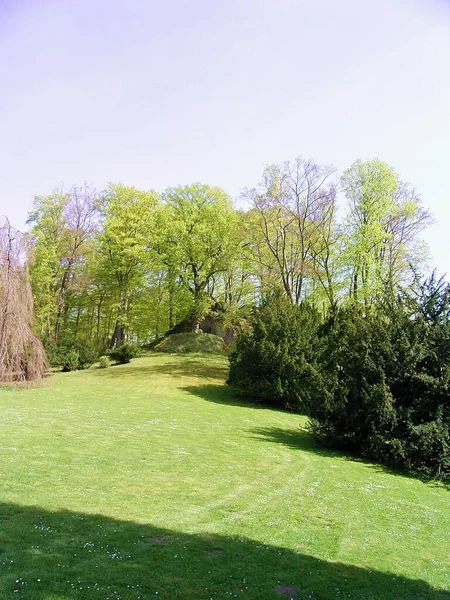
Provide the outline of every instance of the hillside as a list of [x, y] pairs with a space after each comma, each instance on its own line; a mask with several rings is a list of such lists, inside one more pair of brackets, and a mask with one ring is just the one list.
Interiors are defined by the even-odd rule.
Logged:
[[317, 446], [304, 429], [305, 419], [294, 414], [249, 405], [235, 399], [224, 383], [227, 372], [227, 358], [216, 356], [154, 354], [121, 366], [55, 375], [38, 388], [24, 390], [0, 389], [2, 436], [0, 452], [1, 499], [0, 514], [0, 598], [22, 598], [27, 600], [110, 599], [130, 600], [160, 598], [179, 600], [239, 598], [246, 599], [286, 598], [324, 600], [339, 598], [374, 600], [450, 599], [449, 490], [440, 484], [425, 483]]

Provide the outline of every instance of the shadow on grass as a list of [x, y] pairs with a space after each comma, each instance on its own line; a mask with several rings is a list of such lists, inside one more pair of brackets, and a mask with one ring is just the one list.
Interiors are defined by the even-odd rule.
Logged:
[[306, 429], [300, 428], [296, 430], [286, 430], [275, 427], [267, 427], [265, 428], [254, 428], [252, 431], [255, 439], [263, 440], [268, 442], [280, 444], [290, 448], [325, 456], [361, 463], [376, 471], [410, 479], [419, 480], [430, 485], [444, 489], [450, 490], [450, 483], [446, 481], [441, 481], [416, 473], [390, 467], [342, 450], [338, 450], [324, 447], [317, 443], [312, 436]]
[[281, 444], [290, 448], [320, 455], [334, 457], [338, 456], [344, 458], [355, 460], [356, 457], [350, 456], [342, 451], [326, 448], [318, 444], [310, 433], [305, 429], [300, 427], [295, 430], [287, 430], [275, 427], [260, 427], [251, 429], [254, 439], [262, 440], [273, 443]]
[[222, 384], [208, 384], [182, 387], [182, 390], [207, 401], [222, 404], [226, 404], [233, 406], [244, 407], [259, 410], [271, 411], [277, 413], [284, 413], [296, 415], [300, 417], [304, 416], [295, 411], [272, 406], [262, 403], [244, 399], [233, 388], [224, 383]]
[[225, 380], [228, 374], [228, 368], [227, 364], [220, 365], [214, 364], [208, 364], [207, 359], [190, 357], [183, 361], [175, 360], [166, 361], [162, 364], [156, 362], [152, 364], [138, 365], [132, 363], [124, 365], [114, 365], [108, 369], [97, 369], [92, 371], [95, 375], [122, 378], [127, 376], [150, 377], [156, 374], [166, 375], [175, 378], [198, 377], [204, 379], [218, 379]]
[[[299, 429], [285, 429], [274, 427], [256, 428], [252, 430], [253, 438], [263, 441], [280, 444], [290, 448], [313, 453], [318, 455], [331, 457], [361, 463], [376, 471], [393, 475], [421, 481], [430, 485], [450, 490], [450, 482], [436, 480], [419, 473], [410, 472], [397, 468], [390, 467], [359, 456], [348, 451], [325, 447], [316, 442], [311, 434], [304, 428], [299, 426]], [[269, 410], [277, 412], [287, 412], [303, 416], [297, 413], [257, 403], [247, 402], [237, 397], [233, 389], [225, 385], [218, 385], [209, 384], [198, 386], [188, 386], [181, 389], [210, 402], [248, 408]]]
[[155, 598], [170, 600], [224, 599], [234, 597], [250, 600], [279, 599], [285, 597], [299, 599], [325, 600], [350, 597], [354, 600], [450, 600], [449, 591], [432, 589], [426, 582], [344, 564], [329, 562], [279, 547], [265, 545], [249, 539], [236, 539], [215, 535], [192, 535], [143, 524], [118, 520], [98, 515], [79, 514], [63, 510], [51, 512], [35, 507], [0, 504], [0, 565], [0, 597], [38, 600], [107, 599], [133, 600]]
[[271, 407], [266, 405], [251, 402], [244, 400], [237, 395], [234, 390], [225, 384], [203, 384], [205, 385], [191, 386], [186, 386], [180, 389], [206, 401], [221, 404], [239, 407], [245, 407], [255, 409], [276, 410]]
[[[320, 455], [333, 457], [337, 456], [355, 462], [360, 462], [377, 471], [422, 481], [450, 491], [450, 482], [441, 482], [419, 474], [386, 466], [344, 451], [321, 447], [305, 429], [291, 430], [285, 430], [278, 428], [260, 428], [253, 431], [259, 439], [282, 444], [288, 447], [314, 453]], [[116, 369], [100, 369], [93, 371], [96, 375], [123, 378], [127, 376], [151, 378], [152, 375], [159, 374], [177, 378], [197, 377], [201, 379], [216, 379], [224, 381], [228, 374], [228, 365], [208, 364], [207, 360], [203, 357], [185, 355], [185, 361], [175, 360], [166, 361], [162, 364], [158, 363], [142, 365], [128, 364]], [[232, 388], [224, 384], [206, 384], [181, 387], [180, 389], [209, 402], [247, 408], [269, 410], [277, 412], [293, 412], [258, 403], [242, 400]]]

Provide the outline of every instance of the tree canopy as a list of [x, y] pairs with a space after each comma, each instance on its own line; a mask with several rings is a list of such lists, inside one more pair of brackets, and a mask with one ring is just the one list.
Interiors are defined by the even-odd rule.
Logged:
[[349, 303], [363, 303], [366, 307], [411, 285], [423, 268], [424, 247], [419, 234], [432, 220], [412, 186], [401, 181], [393, 169], [381, 160], [357, 161], [339, 177], [336, 169], [299, 156], [296, 160], [265, 166], [260, 183], [243, 191], [240, 199], [247, 207], [237, 209], [223, 189], [199, 183], [169, 188], [159, 193], [112, 182], [103, 192], [86, 185], [36, 197], [29, 217], [31, 248], [29, 255], [29, 267], [35, 305], [36, 329], [44, 343], [70, 339], [83, 339], [97, 347], [117, 346], [125, 342], [148, 343], [176, 327], [198, 328], [211, 315], [223, 329], [239, 327], [252, 305], [267, 294], [279, 290], [293, 306], [306, 300], [323, 314]]

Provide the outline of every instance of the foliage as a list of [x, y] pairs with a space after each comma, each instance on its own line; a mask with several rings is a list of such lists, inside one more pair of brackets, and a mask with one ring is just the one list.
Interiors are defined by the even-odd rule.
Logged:
[[74, 348], [70, 348], [64, 355], [62, 366], [62, 372], [68, 372], [77, 370], [80, 366], [79, 356], [79, 352]]
[[[57, 343], [53, 342], [46, 342], [45, 347], [50, 364], [54, 367], [59, 367], [66, 371], [78, 369], [85, 369], [90, 367], [98, 358], [98, 352], [96, 348], [91, 345], [88, 341], [70, 338], [64, 338]], [[75, 354], [77, 358], [75, 361]]]
[[[244, 189], [242, 199], [248, 203], [248, 210], [234, 208], [229, 196], [220, 188], [199, 183], [174, 187], [159, 193], [111, 182], [103, 192], [86, 185], [57, 189], [47, 196], [36, 196], [29, 218], [31, 243], [28, 258], [38, 334], [45, 343], [58, 342], [66, 337], [85, 339], [98, 348], [116, 347], [127, 342], [146, 344], [167, 334], [182, 322], [190, 322], [194, 331], [216, 304], [222, 306], [223, 333], [231, 338], [245, 320], [251, 306], [263, 296], [280, 289], [294, 305], [306, 300], [323, 314], [354, 301], [367, 305], [394, 294], [412, 282], [411, 274], [421, 269], [427, 254], [417, 235], [432, 221], [412, 186], [401, 182], [393, 169], [380, 160], [356, 161], [343, 175], [340, 185], [333, 165], [321, 165], [303, 156], [294, 160], [266, 166], [257, 187]], [[337, 210], [337, 192], [341, 185], [347, 200], [342, 212]]]
[[236, 341], [235, 347], [230, 356], [230, 374], [228, 382], [246, 396], [257, 401], [262, 401], [270, 405], [303, 409], [309, 401], [310, 390], [309, 383], [315, 372], [316, 355], [318, 351], [317, 332], [320, 322], [320, 316], [315, 308], [307, 304], [293, 305], [285, 295], [278, 293], [266, 298], [260, 307], [256, 308], [250, 321], [250, 330], [241, 332]]
[[130, 362], [131, 360], [139, 355], [139, 348], [131, 344], [124, 344], [114, 349], [109, 352], [109, 356], [115, 361], [119, 364], [125, 364]]
[[231, 354], [229, 383], [245, 396], [270, 405], [294, 408], [305, 412], [311, 419], [311, 431], [324, 444], [376, 459], [389, 465], [408, 469], [439, 477], [448, 477], [450, 461], [450, 287], [433, 277], [418, 288], [417, 298], [405, 295], [397, 300], [365, 308], [362, 304], [353, 304], [333, 310], [322, 324], [317, 310], [307, 304], [293, 307], [285, 295], [270, 296], [254, 311], [249, 331], [242, 331]]
[[156, 352], [179, 353], [193, 353], [216, 354], [225, 354], [225, 345], [222, 339], [218, 336], [211, 334], [200, 332], [182, 333], [170, 335], [166, 337], [152, 348]]
[[30, 277], [36, 304], [36, 312], [38, 327], [42, 339], [58, 342], [63, 324], [63, 314], [69, 307], [68, 299], [71, 291], [76, 290], [78, 279], [77, 274], [83, 268], [87, 253], [96, 231], [98, 216], [98, 192], [86, 185], [82, 187], [73, 186], [70, 190], [58, 189], [48, 196], [38, 196], [34, 198], [33, 208], [28, 218], [28, 223], [32, 225], [31, 236], [34, 243], [30, 256]]
[[313, 161], [299, 156], [295, 161], [270, 165], [265, 168], [261, 182], [256, 189], [245, 189], [244, 198], [252, 207], [249, 216], [249, 242], [253, 251], [254, 262], [263, 277], [268, 280], [264, 285], [266, 292], [268, 281], [281, 286], [291, 302], [297, 304], [311, 293], [311, 285], [314, 281], [327, 300], [334, 306], [336, 291], [335, 270], [329, 258], [335, 253], [337, 238], [335, 224], [336, 193], [335, 168], [328, 165], [318, 165]]
[[360, 307], [355, 305], [338, 311], [328, 319], [319, 333], [324, 343], [321, 355], [318, 360], [320, 377], [316, 379], [307, 413], [315, 420], [313, 427], [314, 432], [322, 442], [333, 446], [370, 454], [371, 435], [377, 436], [382, 431], [392, 431], [396, 424], [396, 416], [393, 399], [386, 378], [386, 367], [393, 358], [389, 333], [390, 325], [375, 311], [371, 311], [366, 314]]
[[151, 233], [153, 214], [158, 198], [157, 194], [153, 191], [145, 192], [119, 184], [110, 184], [103, 196], [101, 207], [102, 230], [97, 239], [98, 252], [102, 258], [99, 265], [99, 271], [111, 290], [115, 299], [114, 316], [115, 325], [111, 341], [112, 346], [120, 345], [126, 340], [129, 327], [130, 310], [133, 298], [142, 285], [149, 266], [148, 243]]
[[391, 465], [410, 469], [434, 476], [447, 476], [450, 465], [450, 350], [449, 287], [432, 280], [422, 287], [426, 294], [406, 307], [401, 303], [387, 308], [375, 308], [367, 312], [356, 306], [340, 310], [328, 320], [321, 333], [326, 342], [320, 361], [320, 377], [314, 381], [314, 392], [309, 409], [312, 430], [318, 439], [329, 445], [348, 449]]
[[349, 203], [349, 208], [345, 225], [346, 249], [344, 255], [349, 277], [349, 292], [353, 301], [363, 301], [366, 306], [388, 294], [395, 293], [403, 283], [411, 281], [412, 265], [420, 265], [420, 257], [416, 251], [418, 234], [431, 222], [431, 217], [427, 211], [422, 208], [420, 198], [410, 186], [400, 181], [394, 170], [384, 162], [377, 159], [366, 161], [357, 160], [342, 176], [342, 186]]
[[169, 284], [174, 285], [176, 278], [191, 293], [191, 311], [197, 324], [207, 312], [212, 300], [208, 292], [208, 287], [218, 275], [226, 271], [229, 266], [236, 247], [233, 235], [238, 218], [229, 197], [221, 188], [196, 183], [191, 185], [167, 189], [163, 195], [163, 206], [159, 212], [158, 231], [155, 241], [154, 248], [160, 260], [167, 269]]
[[111, 366], [111, 362], [108, 356], [104, 355], [99, 358], [99, 368], [104, 369], [108, 368]]

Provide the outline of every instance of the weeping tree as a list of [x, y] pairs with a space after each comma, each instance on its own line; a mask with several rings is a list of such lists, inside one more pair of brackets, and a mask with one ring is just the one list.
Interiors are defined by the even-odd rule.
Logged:
[[32, 331], [33, 319], [33, 299], [25, 260], [25, 241], [20, 232], [11, 227], [7, 218], [1, 218], [0, 223], [0, 381], [7, 382], [36, 380], [44, 376], [47, 365], [45, 353], [41, 343]]

